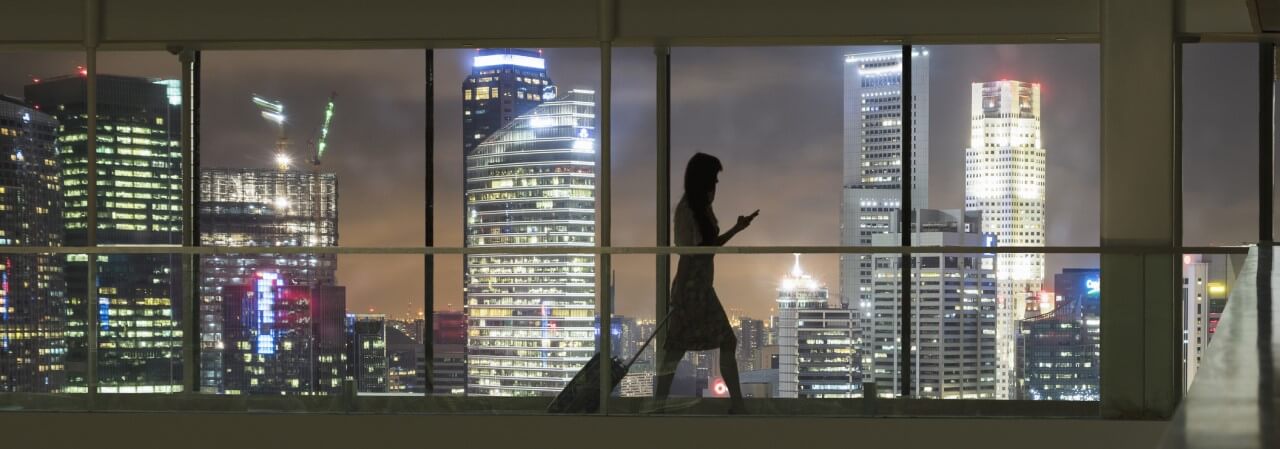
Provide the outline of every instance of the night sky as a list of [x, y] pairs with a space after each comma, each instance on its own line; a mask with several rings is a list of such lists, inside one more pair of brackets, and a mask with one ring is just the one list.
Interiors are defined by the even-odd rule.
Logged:
[[[204, 167], [271, 167], [275, 129], [258, 115], [249, 98], [253, 92], [285, 102], [297, 159], [318, 133], [325, 102], [332, 91], [339, 95], [323, 169], [338, 172], [340, 240], [342, 246], [421, 246], [425, 239], [425, 55], [420, 50], [364, 51], [209, 51], [203, 53], [201, 159]], [[748, 48], [676, 48], [672, 57], [672, 205], [678, 200], [685, 161], [697, 150], [720, 156], [724, 164], [715, 211], [727, 229], [737, 215], [760, 209], [760, 217], [730, 245], [838, 245], [841, 196], [843, 55], [872, 47], [756, 47]], [[930, 208], [963, 207], [963, 154], [968, 141], [969, 83], [1008, 79], [1042, 83], [1042, 141], [1047, 152], [1047, 245], [1098, 245], [1100, 71], [1097, 45], [1028, 45], [934, 46], [930, 48]], [[1256, 238], [1256, 52], [1251, 45], [1187, 44], [1184, 75], [1185, 243], [1197, 245], [1235, 244]], [[614, 53], [613, 106], [614, 246], [652, 246], [655, 242], [655, 61], [651, 48], [617, 48]], [[460, 247], [462, 212], [461, 85], [470, 68], [471, 49], [436, 51], [435, 96], [435, 244]], [[339, 282], [348, 287], [349, 310], [416, 315], [423, 305], [423, 264], [420, 256], [344, 255], [339, 258]], [[717, 290], [729, 311], [767, 320], [779, 279], [789, 270], [792, 255], [717, 255]], [[31, 76], [67, 74], [84, 61], [82, 53], [0, 53], [0, 93], [19, 96]], [[614, 256], [619, 314], [653, 317], [654, 256]], [[599, 51], [590, 49], [545, 49], [549, 76], [562, 89], [599, 87]], [[177, 57], [161, 52], [99, 53], [100, 73], [178, 78]], [[461, 256], [437, 256], [434, 294], [436, 309], [461, 309]], [[838, 256], [805, 255], [805, 268], [838, 295]], [[1049, 255], [1046, 286], [1062, 267], [1097, 267], [1097, 256]]]

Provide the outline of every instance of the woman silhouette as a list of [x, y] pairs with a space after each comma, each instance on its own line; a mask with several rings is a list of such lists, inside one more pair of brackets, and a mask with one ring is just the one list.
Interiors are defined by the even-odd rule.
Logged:
[[[681, 254], [676, 274], [671, 288], [669, 317], [663, 355], [660, 362], [656, 398], [662, 402], [669, 394], [678, 364], [686, 351], [719, 349], [721, 373], [732, 398], [730, 413], [745, 413], [735, 353], [737, 341], [730, 323], [713, 287], [714, 275], [713, 254], [685, 255]], [[736, 225], [726, 233], [720, 235], [718, 223], [712, 208], [718, 181], [718, 174], [723, 168], [718, 158], [704, 153], [696, 153], [687, 165], [684, 181], [685, 192], [676, 209], [674, 220], [675, 242], [677, 246], [722, 246], [738, 233], [748, 227], [759, 211], [747, 216], [739, 216]]]

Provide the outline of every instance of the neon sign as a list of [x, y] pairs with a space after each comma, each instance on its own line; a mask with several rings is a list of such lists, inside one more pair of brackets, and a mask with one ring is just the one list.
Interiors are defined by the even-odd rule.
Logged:
[[1085, 284], [1087, 292], [1086, 293], [1091, 295], [1094, 294], [1098, 294], [1100, 291], [1100, 279], [1086, 279]]

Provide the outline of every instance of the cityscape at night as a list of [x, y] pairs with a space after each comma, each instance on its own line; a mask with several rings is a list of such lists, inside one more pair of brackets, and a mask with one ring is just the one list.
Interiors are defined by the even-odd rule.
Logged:
[[[400, 51], [295, 52], [287, 61], [259, 52], [209, 52], [204, 61], [198, 227], [202, 246], [322, 247], [422, 245], [427, 220], [432, 220], [436, 246], [498, 247], [565, 246], [565, 254], [436, 256], [431, 302], [435, 328], [427, 335], [421, 257], [340, 254], [220, 254], [199, 258], [199, 391], [228, 394], [338, 394], [349, 379], [361, 393], [424, 393], [425, 339], [432, 336], [435, 393], [484, 396], [545, 396], [557, 394], [596, 349], [595, 257], [571, 249], [595, 245], [598, 58], [591, 51], [571, 49], [478, 49], [436, 53], [434, 173], [424, 174], [422, 53]], [[862, 397], [865, 383], [874, 382], [881, 397], [900, 395], [900, 334], [904, 319], [913, 323], [913, 397], [938, 398], [1097, 400], [1101, 344], [1097, 256], [1087, 255], [919, 253], [910, 258], [917, 311], [901, 312], [898, 254], [834, 255], [786, 255], [720, 256], [717, 286], [731, 311], [742, 383], [750, 397]], [[673, 53], [673, 195], [679, 195], [682, 161], [698, 150], [726, 160], [718, 209], [723, 217], [759, 207], [763, 216], [739, 244], [895, 246], [902, 240], [902, 52], [877, 47], [686, 50]], [[1089, 46], [921, 46], [912, 52], [912, 241], [923, 246], [1069, 246], [1097, 244], [1098, 209], [1084, 200], [1097, 192], [1097, 51]], [[177, 63], [165, 54], [104, 55], [100, 75], [99, 166], [114, 166], [100, 175], [99, 243], [180, 246]], [[1, 243], [16, 245], [75, 245], [84, 243], [85, 76], [75, 56], [9, 56], [24, 73], [3, 70], [0, 150], [10, 151], [6, 189], [32, 192], [1, 198], [23, 213], [0, 215]], [[124, 255], [98, 259], [99, 345], [100, 392], [174, 392], [181, 387], [180, 258], [169, 255]], [[85, 391], [85, 256], [21, 255], [3, 261], [5, 347], [13, 354], [31, 354], [33, 362], [0, 364], [0, 389], [7, 391]], [[615, 74], [614, 245], [653, 245], [652, 74], [624, 69], [653, 63], [649, 53], [620, 51]], [[613, 351], [629, 357], [655, 329], [652, 257], [615, 256]], [[1186, 260], [1184, 334], [1187, 378], [1215, 329], [1230, 277], [1224, 258]], [[723, 396], [716, 354], [692, 354], [677, 369], [676, 396]], [[656, 367], [649, 352], [623, 381], [623, 396], [651, 396]], [[712, 81], [721, 69], [766, 71], [768, 78]], [[422, 184], [434, 182], [434, 215], [427, 218]], [[1214, 232], [1218, 244], [1245, 231]]]
[[0, 447], [161, 449], [431, 447], [496, 448], [729, 448], [1280, 449], [1280, 245], [1280, 142], [1280, 0], [852, 0], [270, 1], [46, 0], [5, 3], [0, 51]]

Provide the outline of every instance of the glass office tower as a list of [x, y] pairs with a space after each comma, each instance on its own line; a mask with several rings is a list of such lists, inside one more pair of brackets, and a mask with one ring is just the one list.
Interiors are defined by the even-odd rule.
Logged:
[[[199, 219], [201, 244], [207, 246], [295, 246], [328, 247], [338, 245], [337, 185], [336, 174], [289, 169], [213, 168], [200, 170], [200, 190]], [[336, 254], [213, 254], [200, 257], [200, 286], [201, 391], [220, 393], [224, 349], [222, 299], [222, 287], [250, 284], [257, 271], [268, 270], [278, 273], [289, 285], [310, 286], [336, 286]]]
[[[875, 288], [873, 298], [874, 316], [871, 327], [865, 329], [865, 350], [873, 362], [865, 378], [878, 382], [880, 395], [891, 397], [901, 391], [901, 327], [905, 318], [912, 321], [911, 397], [942, 399], [993, 399], [997, 397], [996, 284], [995, 270], [998, 258], [995, 254], [917, 253], [909, 258], [912, 308], [907, 314], [902, 309], [901, 255], [895, 254], [873, 254]], [[912, 223], [914, 244], [922, 246], [986, 246], [994, 237], [980, 233], [982, 218], [979, 212], [955, 210], [916, 209]], [[893, 245], [900, 241], [900, 220], [891, 221], [892, 233], [874, 236], [876, 245]]]
[[61, 176], [55, 140], [59, 124], [52, 117], [14, 98], [0, 96], [0, 392], [59, 392], [65, 385], [65, 288], [61, 258], [50, 254], [3, 254], [4, 246], [61, 246], [63, 241]]
[[[1045, 246], [1046, 154], [1042, 145], [1040, 121], [1040, 87], [1037, 83], [1003, 80], [971, 84], [971, 141], [965, 153], [965, 210], [980, 211], [983, 217], [982, 232], [995, 234], [997, 246], [1008, 247]], [[1041, 289], [1044, 276], [1044, 255], [1040, 253], [1003, 254], [997, 261], [998, 303], [997, 343], [999, 352], [998, 398], [1007, 399], [1016, 395], [1016, 321], [1023, 319], [1027, 299], [1036, 296]]]
[[574, 89], [515, 118], [467, 154], [465, 164], [466, 246], [491, 249], [542, 246], [565, 247], [565, 254], [483, 254], [466, 256], [465, 278], [467, 325], [467, 394], [477, 395], [516, 396], [555, 395], [595, 352], [595, 256], [571, 251], [573, 247], [593, 247], [595, 231], [595, 173], [596, 155], [594, 91]]
[[1056, 299], [1053, 310], [1021, 321], [1025, 384], [1024, 398], [1035, 400], [1078, 400], [1095, 401], [1100, 399], [1100, 271], [1096, 269], [1081, 269], [1067, 268], [1055, 276]]
[[[86, 300], [98, 305], [98, 380], [101, 393], [177, 392], [181, 390], [181, 329], [176, 318], [181, 316], [180, 263], [178, 256], [164, 254], [96, 255], [95, 292], [88, 292], [88, 255], [67, 255], [64, 266], [67, 288], [67, 392], [87, 391]], [[97, 245], [124, 245], [180, 246], [182, 242], [181, 161], [179, 120], [181, 106], [169, 94], [170, 81], [100, 74], [98, 80], [97, 141]], [[87, 75], [83, 72], [51, 78], [25, 86], [25, 100], [59, 120], [58, 157], [61, 166], [65, 244], [72, 246], [88, 245], [87, 154], [88, 145]]]
[[249, 284], [222, 287], [223, 330], [226, 348], [223, 352], [223, 393], [230, 394], [335, 394], [343, 390], [342, 380], [348, 376], [347, 336], [344, 287], [293, 285], [278, 272], [265, 270], [254, 273]]
[[854, 335], [857, 326], [851, 309], [829, 303], [828, 289], [801, 269], [798, 253], [791, 273], [784, 278], [777, 290], [778, 374], [778, 395], [784, 398], [816, 398], [853, 397], [861, 395], [861, 378]]
[[469, 154], [487, 137], [539, 104], [556, 97], [556, 90], [548, 76], [541, 51], [518, 49], [503, 48], [499, 49], [478, 49], [473, 59], [472, 73], [463, 82], [463, 138], [464, 152]]
[[[844, 60], [843, 119], [843, 172], [841, 226], [841, 241], [843, 245], [870, 246], [874, 235], [888, 233], [890, 220], [896, 218], [901, 208], [903, 181], [902, 165], [904, 150], [901, 135], [906, 120], [902, 117], [902, 50], [864, 52], [846, 55]], [[911, 126], [912, 146], [910, 153], [913, 170], [909, 175], [913, 207], [927, 209], [929, 202], [929, 50], [919, 47], [912, 52], [912, 86], [913, 90]], [[842, 255], [840, 259], [840, 303], [853, 310], [858, 321], [859, 341], [870, 337], [864, 334], [872, 327], [874, 312], [870, 309], [874, 294], [873, 266], [870, 255]], [[861, 369], [870, 370], [872, 361], [869, 354], [860, 354]]]
[[388, 344], [387, 316], [382, 314], [346, 314], [346, 329], [349, 375], [355, 383], [356, 392], [364, 393], [388, 393]]

